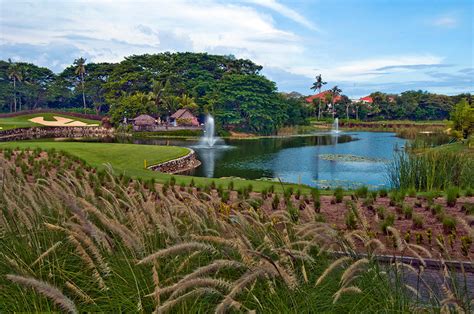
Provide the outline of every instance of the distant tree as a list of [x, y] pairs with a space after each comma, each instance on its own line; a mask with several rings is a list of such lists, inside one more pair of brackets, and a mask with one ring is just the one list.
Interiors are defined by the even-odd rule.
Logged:
[[85, 90], [84, 81], [84, 76], [86, 72], [85, 65], [86, 59], [85, 59], [81, 57], [78, 59], [74, 60], [74, 64], [76, 67], [75, 72], [80, 78], [80, 80], [82, 88], [82, 94], [84, 110], [86, 110], [87, 106], [86, 108]]
[[117, 103], [110, 108], [110, 114], [112, 122], [118, 124], [116, 123], [122, 122], [124, 118], [131, 119], [141, 114], [156, 114], [157, 110], [153, 101], [149, 99], [149, 95], [139, 92], [132, 95], [123, 94], [118, 100]]
[[14, 104], [13, 109], [10, 105], [10, 111], [12, 111], [16, 112], [17, 110], [17, 98], [16, 81], [21, 82], [23, 78], [21, 69], [17, 63], [13, 63], [10, 58], [9, 60], [8, 58], [9, 64], [9, 66], [7, 72], [8, 77], [13, 83], [13, 89], [14, 93], [13, 98]]
[[454, 131], [458, 132], [458, 136], [463, 138], [467, 138], [468, 136], [474, 132], [474, 108], [470, 105], [466, 99], [463, 99], [455, 106], [454, 110], [451, 114], [452, 127]]
[[334, 120], [335, 112], [335, 102], [337, 97], [341, 95], [342, 90], [336, 85], [330, 91], [332, 98], [332, 114]]
[[[323, 85], [327, 84], [327, 82], [324, 82], [322, 78], [321, 74], [320, 74], [315, 77], [315, 82], [314, 82], [312, 87], [310, 88], [316, 92], [317, 90], [320, 94], [321, 93], [321, 89]], [[318, 113], [318, 120], [320, 119], [321, 113], [321, 98], [319, 98]]]

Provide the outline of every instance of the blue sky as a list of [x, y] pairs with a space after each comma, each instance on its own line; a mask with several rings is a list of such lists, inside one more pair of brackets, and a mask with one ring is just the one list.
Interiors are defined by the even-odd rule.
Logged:
[[360, 97], [376, 90], [395, 93], [411, 89], [419, 89], [448, 94], [473, 92], [474, 62], [473, 18], [474, 0], [423, 1], [417, 0], [315, 0], [311, 1], [255, 0], [228, 1], [218, 0], [90, 0], [44, 1], [0, 0], [0, 58], [31, 62], [48, 67], [58, 72], [81, 55], [94, 62], [118, 62], [126, 55], [170, 51], [187, 51], [229, 54], [250, 59], [264, 66], [263, 73], [276, 82], [280, 91], [297, 91], [308, 95], [315, 75], [321, 73], [329, 88], [338, 84], [349, 97]]

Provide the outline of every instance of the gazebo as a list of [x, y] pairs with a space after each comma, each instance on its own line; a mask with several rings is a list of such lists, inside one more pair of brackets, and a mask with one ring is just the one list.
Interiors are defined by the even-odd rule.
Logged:
[[142, 114], [133, 119], [133, 129], [137, 131], [141, 131], [152, 130], [157, 124], [157, 123], [156, 119], [149, 115], [143, 114]]

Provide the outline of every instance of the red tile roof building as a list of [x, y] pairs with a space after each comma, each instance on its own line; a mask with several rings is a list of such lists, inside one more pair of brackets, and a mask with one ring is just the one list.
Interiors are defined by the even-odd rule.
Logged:
[[[312, 103], [314, 99], [319, 99], [323, 102], [326, 101], [327, 98], [325, 97], [329, 97], [328, 94], [330, 95], [331, 93], [332, 92], [328, 90], [308, 97], [307, 96], [306, 100], [308, 103]], [[335, 97], [334, 102], [336, 103], [340, 101], [342, 97], [339, 95]]]

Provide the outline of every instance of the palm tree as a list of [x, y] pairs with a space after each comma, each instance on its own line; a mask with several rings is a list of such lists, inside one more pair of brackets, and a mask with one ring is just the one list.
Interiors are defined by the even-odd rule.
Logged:
[[[312, 87], [310, 88], [316, 92], [317, 89], [321, 94], [321, 89], [323, 85], [327, 84], [327, 82], [323, 82], [321, 74], [320, 74], [315, 77], [315, 81]], [[318, 115], [318, 120], [320, 119], [321, 113], [321, 98], [319, 98]]]
[[79, 76], [81, 81], [82, 91], [84, 110], [86, 110], [85, 88], [84, 83], [84, 76], [86, 72], [85, 65], [86, 59], [82, 58], [76, 59], [74, 61], [74, 65], [76, 66], [75, 73]]
[[336, 86], [333, 87], [330, 92], [332, 96], [332, 112], [333, 118], [334, 120], [335, 112], [335, 101], [337, 97], [341, 94], [342, 90], [338, 88], [337, 84]]
[[[16, 113], [17, 109], [17, 105], [16, 86], [16, 81], [21, 82], [22, 78], [22, 73], [21, 69], [17, 63], [13, 63], [10, 58], [9, 60], [8, 58], [9, 64], [9, 66], [7, 72], [8, 78], [12, 80], [13, 81], [14, 95], [14, 107], [13, 109]], [[12, 111], [12, 109], [10, 106], [10, 111]]]

